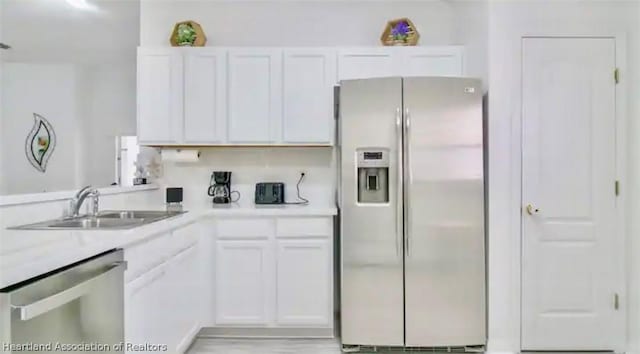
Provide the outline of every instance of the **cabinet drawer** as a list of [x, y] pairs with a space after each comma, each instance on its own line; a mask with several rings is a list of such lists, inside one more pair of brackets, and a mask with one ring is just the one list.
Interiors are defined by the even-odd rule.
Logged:
[[128, 282], [134, 279], [154, 267], [160, 264], [166, 260], [169, 246], [170, 234], [168, 233], [164, 233], [154, 238], [131, 247], [124, 250], [124, 256], [126, 261], [128, 262], [125, 274], [125, 281]]
[[332, 219], [328, 217], [318, 217], [308, 218], [293, 217], [289, 218], [281, 218], [277, 219], [277, 236], [282, 237], [318, 236], [330, 236], [332, 233]]
[[177, 229], [172, 232], [172, 244], [174, 247], [171, 251], [175, 253], [188, 247], [192, 245], [198, 241], [198, 236], [201, 229], [199, 228], [201, 227], [199, 223], [193, 223]]
[[264, 218], [255, 219], [247, 218], [239, 218], [237, 219], [231, 219], [219, 220], [217, 223], [217, 238], [240, 238], [244, 237], [253, 238], [266, 238], [274, 234], [274, 224], [272, 219]]

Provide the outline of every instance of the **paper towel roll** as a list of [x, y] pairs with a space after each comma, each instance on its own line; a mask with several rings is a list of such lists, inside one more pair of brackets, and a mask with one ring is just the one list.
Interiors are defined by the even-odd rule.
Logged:
[[198, 162], [199, 160], [200, 154], [199, 150], [195, 149], [163, 149], [161, 153], [163, 163], [164, 162]]

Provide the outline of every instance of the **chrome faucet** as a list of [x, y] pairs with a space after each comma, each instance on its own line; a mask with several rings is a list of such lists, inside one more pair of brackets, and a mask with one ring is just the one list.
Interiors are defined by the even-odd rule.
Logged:
[[80, 216], [79, 211], [84, 201], [88, 197], [92, 197], [93, 201], [92, 215], [95, 216], [98, 214], [99, 208], [99, 191], [91, 186], [89, 185], [79, 190], [76, 194], [74, 198], [71, 199], [69, 214], [70, 214], [70, 217], [76, 217]]

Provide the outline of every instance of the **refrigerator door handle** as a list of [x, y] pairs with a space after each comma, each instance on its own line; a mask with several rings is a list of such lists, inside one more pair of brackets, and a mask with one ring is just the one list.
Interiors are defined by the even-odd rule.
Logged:
[[405, 251], [407, 258], [410, 254], [411, 224], [410, 212], [411, 214], [410, 199], [410, 189], [412, 182], [411, 157], [410, 150], [410, 137], [411, 119], [409, 109], [405, 107], [404, 116], [404, 131], [403, 154], [406, 160], [403, 169], [406, 169], [406, 178], [404, 186], [404, 193], [403, 198], [406, 212], [404, 214], [404, 227]]
[[396, 252], [398, 257], [402, 258], [402, 254], [400, 250], [403, 248], [402, 242], [403, 238], [403, 208], [402, 210], [403, 192], [402, 186], [403, 180], [403, 148], [402, 131], [403, 127], [402, 120], [402, 113], [401, 108], [396, 108], [396, 139], [397, 143], [396, 150], [397, 155], [396, 180], [396, 244]]

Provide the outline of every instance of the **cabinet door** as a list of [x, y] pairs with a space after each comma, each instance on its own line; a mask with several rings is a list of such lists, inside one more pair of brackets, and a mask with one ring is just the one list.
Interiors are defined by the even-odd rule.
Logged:
[[268, 240], [218, 240], [216, 244], [216, 290], [216, 324], [227, 324], [266, 325], [269, 321], [270, 313], [272, 309], [270, 305], [273, 301], [270, 286], [273, 282], [272, 257]]
[[281, 79], [282, 65], [282, 51], [277, 49], [257, 49], [233, 49], [228, 51], [228, 115], [227, 119], [228, 141], [232, 143], [247, 144], [254, 144], [267, 143], [281, 140], [281, 118], [282, 84]]
[[178, 143], [182, 133], [183, 105], [183, 59], [181, 53], [173, 48], [139, 48], [137, 66], [137, 102], [138, 106], [137, 119], [137, 131], [139, 144], [173, 144]]
[[333, 101], [333, 87], [337, 83], [336, 60], [336, 51], [328, 49], [286, 49], [284, 53], [284, 71], [283, 142], [287, 143], [332, 144], [334, 132]]
[[184, 98], [184, 144], [198, 144], [221, 143], [224, 138], [226, 111], [225, 105], [226, 75], [226, 56], [223, 50], [208, 48], [191, 48], [186, 50], [185, 59]]
[[[165, 344], [169, 345], [168, 340], [165, 335], [171, 328], [166, 327], [171, 325], [168, 320], [166, 308], [167, 302], [165, 293], [167, 280], [165, 266], [161, 265], [148, 272], [126, 285], [125, 310], [125, 338], [128, 343], [140, 344], [144, 343]], [[126, 353], [139, 353], [139, 351], [133, 350], [127, 350]]]
[[399, 48], [398, 55], [400, 58], [398, 67], [400, 71], [399, 75], [404, 76], [433, 76], [460, 77], [464, 75], [463, 47], [451, 46], [449, 47], [421, 47]]
[[180, 252], [167, 263], [167, 277], [171, 285], [168, 291], [171, 298], [171, 305], [169, 314], [172, 327], [170, 352], [183, 352], [187, 349], [200, 327], [200, 313], [202, 306], [202, 293], [198, 287], [198, 245], [194, 244]]
[[277, 243], [277, 323], [284, 325], [314, 325], [329, 326], [332, 315], [332, 276], [331, 250], [327, 239], [279, 239]]
[[358, 79], [384, 77], [389, 77], [397, 75], [394, 65], [394, 57], [392, 48], [358, 48], [354, 49], [344, 49], [339, 51], [338, 56], [338, 80]]

